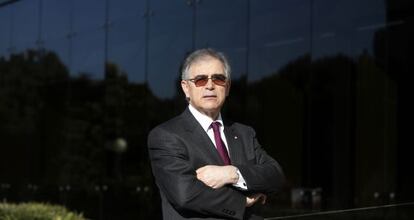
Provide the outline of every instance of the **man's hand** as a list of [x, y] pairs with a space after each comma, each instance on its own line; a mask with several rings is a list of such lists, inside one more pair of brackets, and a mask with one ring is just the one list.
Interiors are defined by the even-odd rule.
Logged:
[[227, 184], [233, 184], [238, 182], [239, 177], [237, 173], [237, 168], [233, 166], [229, 165], [230, 166], [223, 166], [207, 165], [196, 170], [197, 175], [197, 179], [198, 179], [208, 186], [215, 189], [220, 188]]
[[257, 202], [261, 200], [261, 204], [265, 204], [267, 196], [265, 194], [259, 193], [258, 194], [254, 194], [250, 196], [246, 197], [246, 207], [250, 207], [254, 205]]

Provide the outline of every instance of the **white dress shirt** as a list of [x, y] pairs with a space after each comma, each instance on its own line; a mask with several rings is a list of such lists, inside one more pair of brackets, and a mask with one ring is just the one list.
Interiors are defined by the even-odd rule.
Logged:
[[[213, 129], [211, 127], [212, 122], [214, 122], [211, 118], [203, 114], [196, 109], [190, 104], [189, 109], [192, 114], [200, 124], [204, 130], [208, 135], [214, 145], [215, 146], [216, 146]], [[220, 126], [220, 135], [224, 143], [228, 153], [229, 152], [230, 152], [228, 146], [225, 135], [224, 134], [224, 124], [222, 120], [221, 113], [219, 113], [218, 118], [214, 121], [220, 122], [222, 126]], [[239, 170], [237, 170], [237, 175], [238, 173], [239, 178], [237, 183], [232, 185], [234, 186], [244, 190], [247, 190], [247, 186], [244, 179]], [[230, 154], [229, 155], [229, 156], [231, 160]]]

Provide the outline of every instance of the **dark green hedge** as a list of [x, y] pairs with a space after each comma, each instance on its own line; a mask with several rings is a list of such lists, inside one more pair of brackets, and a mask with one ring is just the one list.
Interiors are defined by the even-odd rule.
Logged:
[[4, 203], [0, 203], [0, 220], [87, 220], [82, 216], [83, 215], [68, 211], [65, 207], [56, 205], [45, 204], [41, 203], [24, 203], [18, 204]]

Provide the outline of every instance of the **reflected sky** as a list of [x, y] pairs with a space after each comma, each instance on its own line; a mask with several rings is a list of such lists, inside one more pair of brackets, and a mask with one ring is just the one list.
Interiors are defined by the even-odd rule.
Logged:
[[94, 79], [103, 79], [105, 60], [117, 64], [122, 71], [127, 74], [130, 81], [137, 83], [147, 83], [155, 95], [164, 98], [172, 97], [176, 94], [180, 63], [187, 53], [195, 48], [213, 47], [223, 51], [227, 54], [233, 67], [233, 80], [246, 75], [249, 82], [253, 82], [275, 73], [282, 67], [301, 56], [309, 54], [315, 59], [340, 53], [354, 57], [364, 51], [373, 53], [373, 40], [377, 31], [386, 25], [385, 1], [373, 0], [360, 1], [354, 0], [341, 0], [337, 1], [319, 0], [306, 1], [298, 0], [285, 1], [265, 0], [260, 1], [238, 0], [181, 1], [143, 0], [104, 1], [98, 0], [87, 1], [77, 0], [58, 2], [51, 0], [36, 0], [32, 1], [20, 1], [0, 8], [0, 52], [2, 56], [32, 48], [42, 47], [56, 52], [64, 63], [68, 66], [72, 75], [86, 74]]

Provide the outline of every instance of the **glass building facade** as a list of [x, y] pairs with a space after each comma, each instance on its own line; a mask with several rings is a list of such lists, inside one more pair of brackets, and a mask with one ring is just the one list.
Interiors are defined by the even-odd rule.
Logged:
[[289, 181], [284, 191], [269, 198], [269, 203], [261, 208], [263, 215], [270, 218], [320, 211], [379, 206], [379, 211], [356, 212], [345, 216], [358, 219], [412, 219], [414, 207], [380, 208], [392, 204], [414, 202], [414, 176], [411, 172], [412, 113], [409, 76], [414, 72], [409, 55], [412, 38], [414, 7], [410, 0], [292, 0], [288, 1], [266, 0], [179, 0], [173, 1], [151, 0], [71, 0], [65, 1], [43, 0], [19, 0], [15, 1], [0, 1], [0, 200], [13, 202], [38, 201], [61, 204], [92, 219], [156, 219], [161, 217], [159, 194], [153, 182], [146, 146], [146, 137], [150, 129], [185, 110], [186, 102], [179, 86], [181, 61], [191, 51], [198, 48], [211, 47], [224, 52], [232, 65], [232, 88], [223, 112], [226, 117], [253, 126], [264, 149], [280, 162]]

